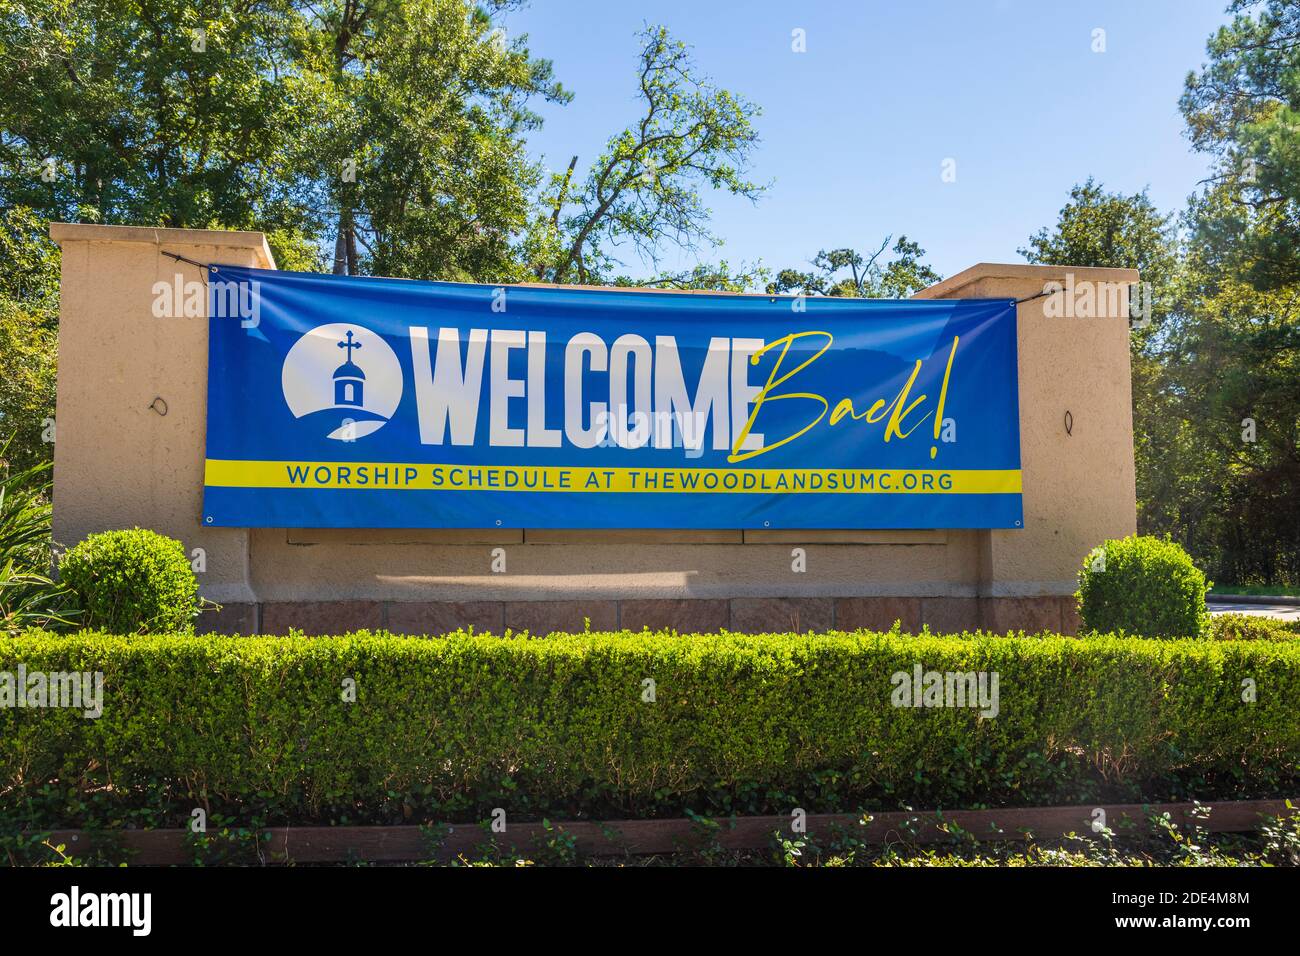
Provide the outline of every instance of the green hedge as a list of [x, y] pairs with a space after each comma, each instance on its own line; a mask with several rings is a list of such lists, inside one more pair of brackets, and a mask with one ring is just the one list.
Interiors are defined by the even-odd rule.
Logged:
[[[103, 671], [104, 713], [95, 721], [67, 709], [0, 709], [0, 822], [161, 826], [186, 822], [193, 807], [260, 822], [391, 822], [482, 818], [498, 805], [515, 814], [615, 815], [846, 810], [901, 806], [944, 807], [1277, 794], [1294, 787], [1300, 754], [1300, 643], [1113, 638], [918, 637], [872, 633], [683, 636], [643, 633], [497, 637], [408, 638], [364, 633], [332, 638], [217, 638], [31, 634], [0, 642], [0, 671]], [[898, 708], [891, 705], [891, 674], [925, 670], [998, 672], [1000, 713], [986, 720], [973, 709]], [[1240, 699], [1245, 677], [1258, 685], [1256, 703]], [[341, 700], [344, 679], [356, 680], [357, 703]], [[656, 681], [656, 702], [643, 702], [645, 677]]]
[[1256, 615], [1248, 615], [1236, 613], [1214, 614], [1209, 629], [1209, 636], [1217, 640], [1300, 640], [1300, 619], [1291, 621]]

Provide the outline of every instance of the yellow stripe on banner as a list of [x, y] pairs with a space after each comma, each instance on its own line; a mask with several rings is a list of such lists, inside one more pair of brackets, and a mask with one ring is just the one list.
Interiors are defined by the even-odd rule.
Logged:
[[827, 493], [1012, 494], [1021, 492], [1021, 470], [818, 469], [610, 468], [574, 466], [460, 465], [368, 462], [251, 461], [206, 460], [205, 485], [215, 487], [271, 488], [557, 492], [661, 493]]

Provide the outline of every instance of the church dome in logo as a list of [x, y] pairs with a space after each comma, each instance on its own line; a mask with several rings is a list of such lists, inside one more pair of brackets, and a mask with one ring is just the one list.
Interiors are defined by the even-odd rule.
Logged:
[[355, 323], [333, 323], [314, 328], [299, 338], [286, 355], [282, 373], [282, 387], [286, 402], [296, 418], [317, 424], [325, 438], [348, 441], [373, 433], [392, 417], [400, 401], [403, 386], [400, 364], [393, 350], [381, 336]]

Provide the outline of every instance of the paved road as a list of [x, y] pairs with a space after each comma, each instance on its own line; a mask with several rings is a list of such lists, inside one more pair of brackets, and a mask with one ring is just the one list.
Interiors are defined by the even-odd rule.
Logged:
[[1211, 614], [1235, 613], [1280, 618], [1286, 620], [1300, 620], [1300, 606], [1279, 604], [1233, 603], [1222, 601], [1213, 601], [1208, 604]]

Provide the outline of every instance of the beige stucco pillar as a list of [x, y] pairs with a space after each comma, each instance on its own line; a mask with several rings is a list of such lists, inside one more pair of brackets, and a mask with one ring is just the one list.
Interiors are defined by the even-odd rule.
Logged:
[[180, 284], [181, 303], [206, 277], [201, 269], [162, 255], [167, 250], [199, 262], [275, 268], [262, 233], [123, 227], [55, 223], [49, 232], [62, 249], [61, 305], [54, 469], [54, 539], [68, 547], [95, 531], [144, 526], [182, 540], [188, 551], [203, 548], [202, 594], [218, 602], [250, 602], [248, 532], [242, 529], [209, 529], [201, 524], [207, 373], [207, 293], [192, 298], [202, 306], [200, 314], [154, 316], [155, 283]]
[[1062, 291], [1024, 301], [1017, 308], [1017, 330], [1024, 529], [980, 532], [980, 594], [987, 598], [1014, 598], [1069, 594], [1075, 589], [1077, 572], [1085, 555], [1104, 539], [1131, 534], [1137, 529], [1131, 393], [1128, 287], [1139, 279], [1136, 270], [981, 263], [919, 293], [916, 298], [1030, 297], [1043, 293], [1050, 283], [1059, 283]]

